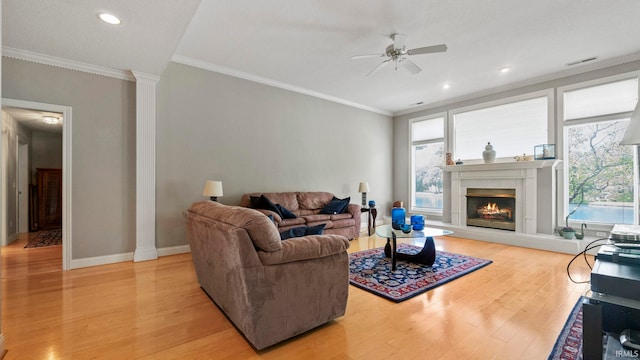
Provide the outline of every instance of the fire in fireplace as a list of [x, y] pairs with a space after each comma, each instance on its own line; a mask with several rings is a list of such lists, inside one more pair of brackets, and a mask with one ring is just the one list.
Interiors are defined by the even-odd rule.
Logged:
[[467, 198], [467, 225], [515, 231], [515, 189], [484, 189], [468, 188], [466, 196]]

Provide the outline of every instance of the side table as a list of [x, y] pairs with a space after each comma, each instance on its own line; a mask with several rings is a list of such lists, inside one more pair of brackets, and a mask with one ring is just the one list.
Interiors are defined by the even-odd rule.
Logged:
[[375, 230], [375, 223], [377, 215], [377, 208], [373, 207], [367, 208], [363, 207], [362, 209], [361, 207], [361, 213], [367, 212], [368, 214], [368, 222], [367, 220], [368, 228], [368, 236], [371, 236], [372, 232], [376, 231]]

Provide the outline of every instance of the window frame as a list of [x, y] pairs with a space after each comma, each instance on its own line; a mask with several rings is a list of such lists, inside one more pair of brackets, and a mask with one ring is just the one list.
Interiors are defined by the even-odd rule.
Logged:
[[[565, 93], [569, 92], [607, 84], [637, 78], [638, 80], [638, 95], [640, 99], [640, 71], [634, 71], [572, 84], [556, 88], [558, 121], [556, 123], [556, 133], [563, 135], [558, 137], [558, 142], [556, 148], [556, 152], [557, 158], [566, 160], [568, 155], [568, 131], [570, 127], [580, 125], [606, 121], [620, 120], [631, 117], [633, 111], [622, 112], [565, 120], [564, 109]], [[558, 182], [557, 195], [557, 222], [559, 228], [565, 226], [565, 219], [568, 209], [568, 200], [569, 178], [568, 161], [563, 161], [563, 165], [558, 168], [560, 178], [563, 180]], [[636, 212], [634, 222], [635, 226], [640, 223], [640, 212], [638, 209], [640, 202], [640, 147], [637, 145], [627, 145], [634, 146], [634, 161], [637, 165], [634, 169], [634, 207]], [[575, 228], [580, 227], [582, 223], [588, 224], [590, 230], [597, 231], [611, 231], [614, 224], [584, 221], [576, 221], [570, 220], [568, 225]]]
[[[443, 211], [444, 209], [438, 211], [434, 210], [427, 210], [423, 208], [418, 208], [414, 206], [413, 201], [415, 197], [415, 167], [414, 146], [419, 145], [430, 144], [442, 142], [445, 153], [448, 151], [447, 142], [446, 140], [448, 136], [447, 121], [447, 112], [445, 111], [415, 118], [409, 120], [408, 132], [409, 146], [409, 185], [408, 183], [409, 204], [408, 208], [411, 213], [421, 214], [425, 215], [434, 220], [443, 220]], [[437, 119], [442, 117], [443, 123], [443, 137], [434, 139], [413, 141], [412, 131], [414, 123]], [[443, 190], [443, 197], [447, 195], [444, 188]], [[444, 208], [445, 199], [443, 198], [443, 208]], [[441, 162], [444, 166], [444, 157]], [[445, 181], [443, 172], [443, 183]]]

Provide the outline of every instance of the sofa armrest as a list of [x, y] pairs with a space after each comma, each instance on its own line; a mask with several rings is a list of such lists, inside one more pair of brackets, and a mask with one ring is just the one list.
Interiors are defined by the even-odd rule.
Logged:
[[258, 251], [259, 258], [264, 265], [273, 265], [325, 257], [344, 252], [349, 248], [349, 241], [346, 237], [339, 235], [328, 234], [326, 235], [312, 235], [288, 239], [282, 242], [282, 249], [274, 252], [270, 252]]
[[282, 219], [276, 212], [270, 210], [262, 209], [254, 209], [266, 215], [266, 216], [271, 215], [274, 219], [275, 222], [279, 223], [283, 220]]
[[354, 237], [354, 239], [359, 237], [361, 222], [361, 206], [358, 204], [354, 204], [350, 203], [347, 208], [346, 212], [350, 213], [355, 221], [353, 239]]

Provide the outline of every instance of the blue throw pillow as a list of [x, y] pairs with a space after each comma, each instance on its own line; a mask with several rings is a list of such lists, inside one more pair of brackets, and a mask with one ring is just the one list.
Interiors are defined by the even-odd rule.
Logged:
[[334, 196], [332, 200], [322, 209], [321, 208], [320, 214], [340, 214], [345, 212], [348, 207], [350, 201], [350, 197], [343, 199], [339, 199]]
[[305, 225], [300, 227], [295, 227], [284, 231], [280, 233], [281, 240], [285, 240], [291, 238], [305, 236], [306, 229]]
[[283, 219], [293, 219], [298, 217], [286, 208], [280, 204], [275, 204], [275, 207], [277, 207]]
[[278, 207], [265, 196], [261, 195], [260, 197], [251, 196], [250, 201], [253, 207], [257, 209], [263, 209], [272, 211], [279, 215], [282, 219], [283, 216]]
[[314, 226], [306, 227], [305, 232], [305, 236], [308, 235], [322, 235], [323, 233], [323, 229], [325, 228], [326, 224], [322, 224]]

